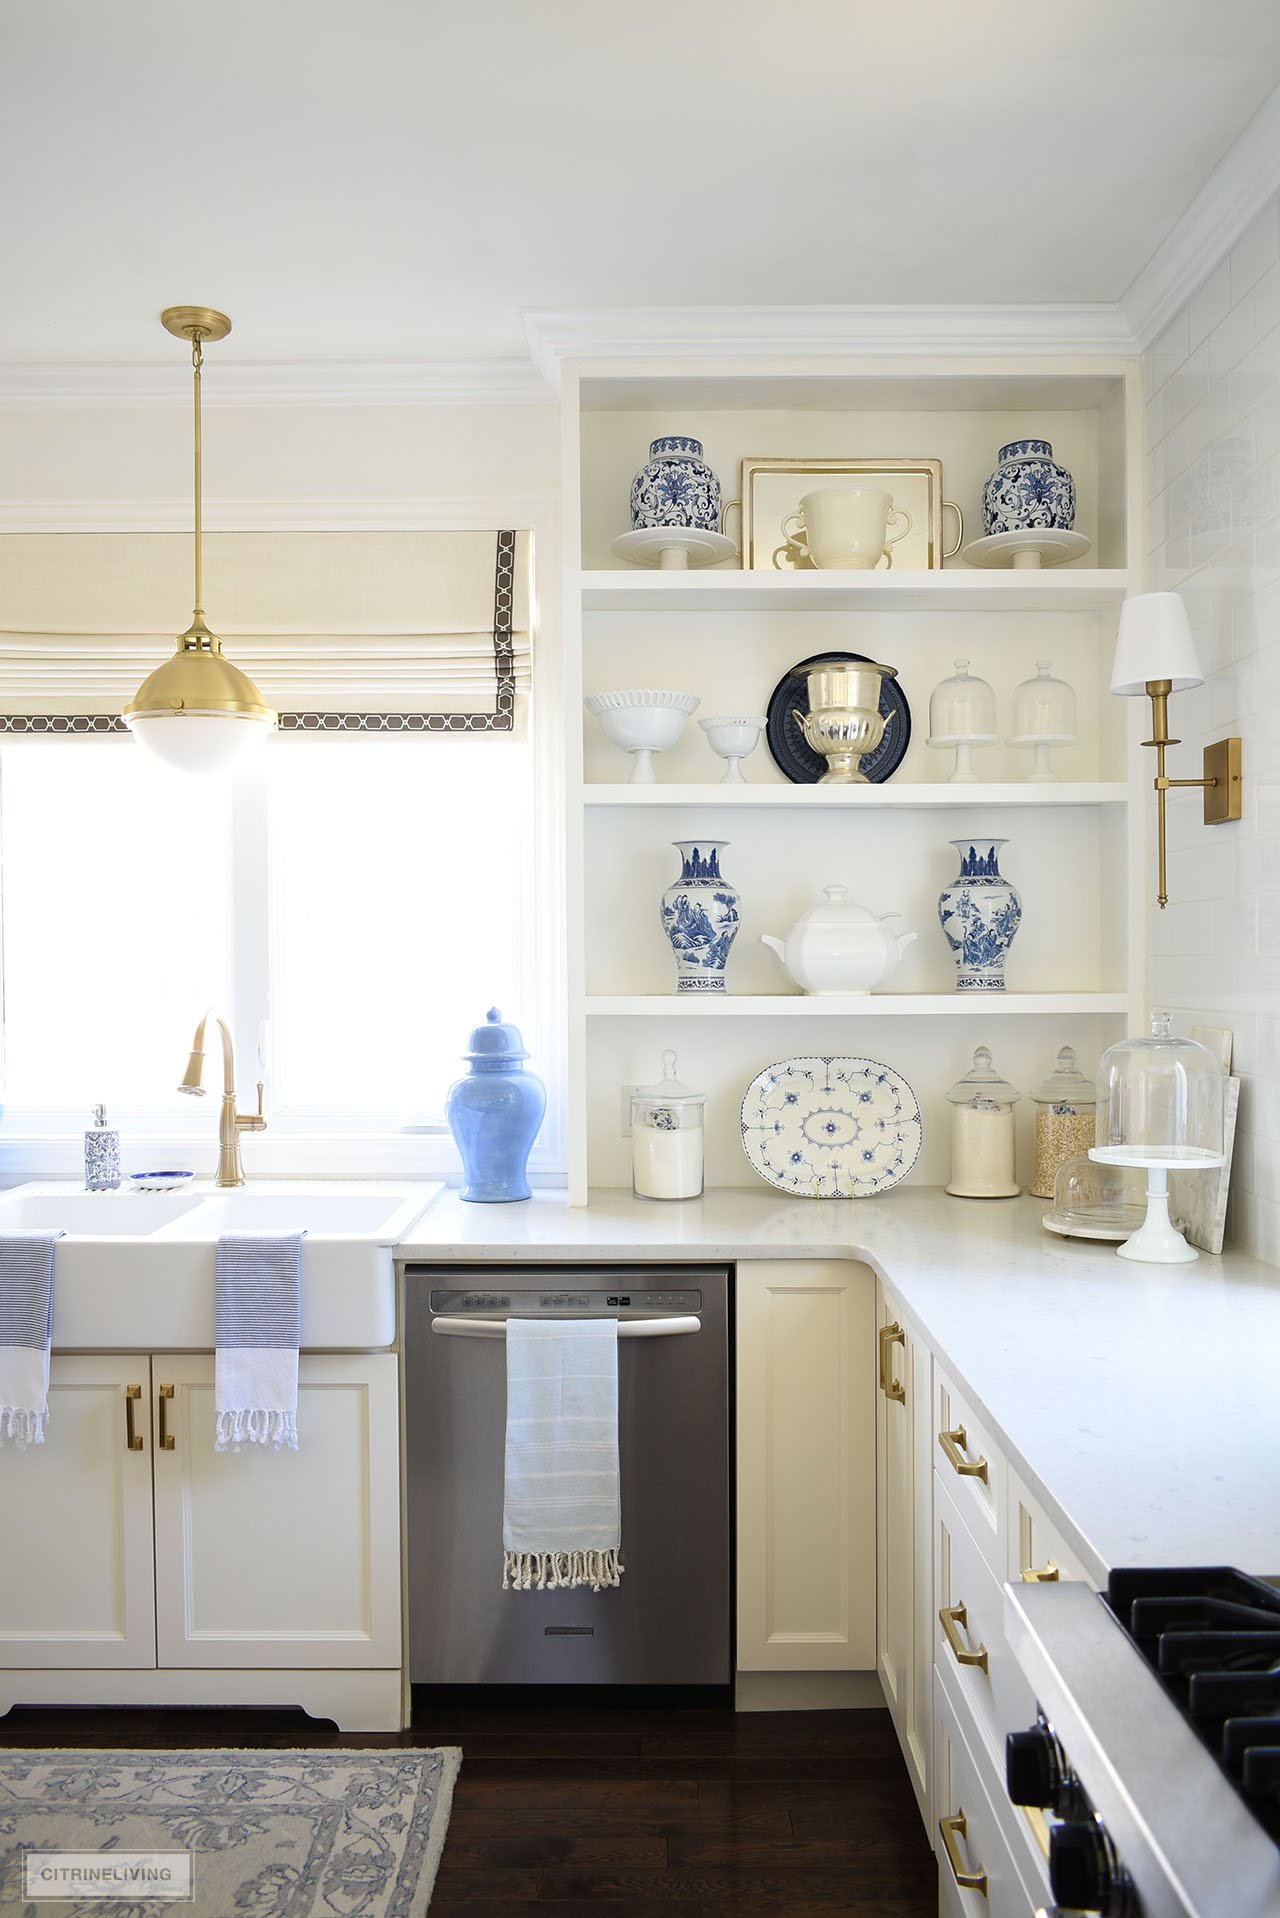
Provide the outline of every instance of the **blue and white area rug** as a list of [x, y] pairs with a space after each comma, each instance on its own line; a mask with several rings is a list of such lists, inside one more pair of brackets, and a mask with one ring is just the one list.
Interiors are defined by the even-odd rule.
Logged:
[[[418, 1918], [428, 1910], [462, 1753], [456, 1749], [310, 1749], [0, 1750], [0, 1912], [28, 1918], [200, 1918]], [[24, 1897], [23, 1853], [167, 1854], [191, 1858], [192, 1900], [172, 1903], [148, 1895]]]

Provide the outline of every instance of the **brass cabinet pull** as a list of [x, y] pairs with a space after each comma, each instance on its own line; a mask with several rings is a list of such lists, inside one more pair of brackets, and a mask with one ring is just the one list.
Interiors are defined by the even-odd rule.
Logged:
[[171, 1384], [161, 1384], [158, 1389], [159, 1405], [159, 1430], [158, 1445], [160, 1450], [171, 1451], [175, 1448], [175, 1439], [167, 1428], [167, 1404], [175, 1397], [175, 1387]]
[[965, 1477], [977, 1477], [984, 1483], [988, 1483], [988, 1462], [984, 1456], [972, 1461], [963, 1455], [968, 1442], [965, 1428], [961, 1426], [955, 1429], [939, 1431], [939, 1445], [958, 1475]]
[[1028, 1568], [1023, 1570], [1021, 1574], [1021, 1581], [1029, 1583], [1056, 1582], [1060, 1580], [1060, 1571], [1055, 1562], [1050, 1558], [1042, 1568]]
[[879, 1328], [879, 1381], [881, 1390], [888, 1399], [902, 1403], [906, 1402], [906, 1391], [905, 1384], [895, 1379], [892, 1373], [892, 1347], [896, 1344], [906, 1346], [905, 1332], [898, 1323], [894, 1322]]
[[959, 1849], [958, 1840], [967, 1838], [967, 1822], [964, 1812], [960, 1811], [956, 1814], [942, 1817], [939, 1821], [939, 1827], [949, 1864], [958, 1887], [978, 1891], [985, 1899], [988, 1895], [988, 1876], [984, 1869], [970, 1870], [965, 1868]]
[[989, 1671], [988, 1653], [985, 1646], [980, 1645], [975, 1652], [965, 1647], [959, 1635], [960, 1628], [967, 1628], [967, 1607], [962, 1604], [940, 1608], [939, 1616], [943, 1634], [959, 1665], [977, 1667], [986, 1675]]
[[143, 1449], [143, 1439], [135, 1432], [134, 1407], [141, 1397], [143, 1387], [136, 1385], [126, 1385], [124, 1390], [126, 1421], [126, 1449], [130, 1451], [138, 1451]]
[[1043, 1811], [1036, 1807], [1022, 1807], [1023, 1815], [1034, 1840], [1046, 1864], [1050, 1855], [1050, 1846], [1049, 1827]]

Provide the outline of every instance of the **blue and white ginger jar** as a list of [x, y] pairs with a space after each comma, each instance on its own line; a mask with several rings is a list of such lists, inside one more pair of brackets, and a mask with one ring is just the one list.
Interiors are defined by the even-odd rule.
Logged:
[[727, 956], [740, 927], [739, 892], [720, 875], [719, 854], [727, 842], [700, 841], [672, 842], [682, 857], [681, 877], [664, 891], [661, 900], [661, 922], [675, 954], [678, 992], [724, 993]]
[[986, 535], [1037, 528], [1061, 530], [1073, 529], [1076, 507], [1076, 490], [1072, 475], [1053, 460], [1051, 443], [1043, 440], [1027, 439], [1009, 443], [999, 450], [997, 469], [986, 479], [983, 495], [983, 519]]
[[672, 527], [718, 532], [721, 518], [721, 485], [717, 476], [704, 460], [702, 442], [684, 435], [669, 435], [652, 441], [648, 461], [635, 476], [631, 490], [631, 520], [633, 529]]
[[446, 1117], [463, 1162], [462, 1200], [495, 1203], [525, 1200], [532, 1196], [527, 1177], [527, 1161], [546, 1109], [546, 1091], [540, 1079], [522, 1067], [527, 1055], [518, 1027], [503, 1022], [496, 1006], [488, 1011], [485, 1024], [472, 1030], [467, 1054], [468, 1075], [455, 1082], [447, 1096]]
[[939, 895], [939, 917], [942, 928], [957, 964], [956, 992], [1005, 992], [1004, 968], [1006, 956], [1021, 922], [1022, 908], [1019, 892], [999, 873], [998, 854], [1006, 839], [951, 840], [960, 857], [960, 872]]

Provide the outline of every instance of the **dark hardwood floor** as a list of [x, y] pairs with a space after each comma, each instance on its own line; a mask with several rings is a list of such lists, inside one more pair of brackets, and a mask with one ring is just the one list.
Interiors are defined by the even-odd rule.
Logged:
[[340, 1736], [300, 1714], [235, 1711], [18, 1711], [0, 1720], [0, 1746], [379, 1746], [449, 1744], [462, 1747], [463, 1765], [431, 1912], [434, 1918], [490, 1918], [491, 1914], [527, 1912], [533, 1918], [787, 1918], [936, 1918], [936, 1870], [886, 1711], [760, 1714], [627, 1710], [426, 1711], [409, 1734]]

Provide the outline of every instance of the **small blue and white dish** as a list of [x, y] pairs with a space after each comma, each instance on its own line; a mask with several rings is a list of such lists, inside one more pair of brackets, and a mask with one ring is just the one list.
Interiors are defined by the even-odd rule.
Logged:
[[128, 1189], [135, 1191], [171, 1191], [183, 1188], [195, 1177], [192, 1171], [162, 1170], [137, 1173], [129, 1176]]

